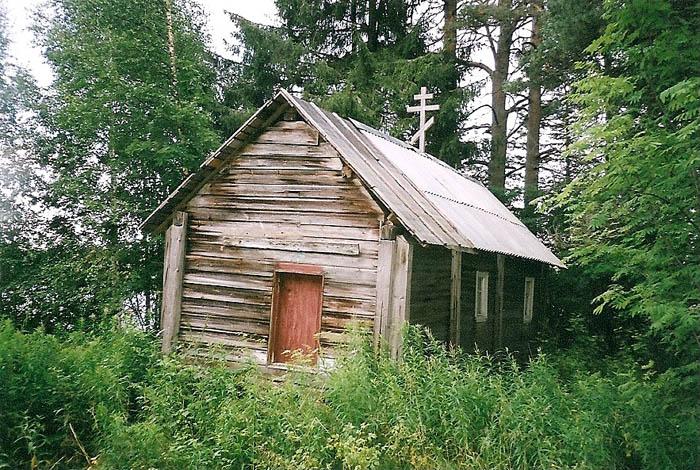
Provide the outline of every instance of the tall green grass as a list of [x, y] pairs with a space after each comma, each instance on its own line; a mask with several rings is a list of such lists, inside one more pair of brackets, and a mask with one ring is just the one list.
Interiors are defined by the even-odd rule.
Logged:
[[10, 469], [35, 463], [41, 468], [81, 468], [92, 462], [96, 468], [155, 469], [209, 468], [334, 469], [565, 469], [696, 469], [699, 438], [697, 401], [671, 375], [650, 377], [625, 361], [607, 361], [604, 372], [587, 369], [585, 355], [539, 356], [523, 367], [511, 360], [450, 353], [420, 330], [408, 329], [401, 362], [375, 355], [364, 339], [357, 340], [340, 359], [338, 368], [327, 376], [294, 374], [279, 384], [261, 376], [253, 366], [235, 370], [214, 361], [203, 367], [174, 357], [160, 359], [156, 345], [142, 333], [112, 329], [96, 335], [74, 334], [62, 339], [40, 333], [20, 334], [7, 323], [0, 325], [0, 462]]

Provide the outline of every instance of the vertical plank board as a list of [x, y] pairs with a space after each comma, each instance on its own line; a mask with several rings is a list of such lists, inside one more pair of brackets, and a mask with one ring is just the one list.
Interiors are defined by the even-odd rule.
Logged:
[[452, 250], [451, 277], [451, 293], [450, 316], [450, 342], [451, 346], [456, 347], [460, 345], [461, 332], [460, 331], [461, 327], [460, 323], [461, 317], [461, 290], [462, 252], [458, 250]]
[[404, 323], [408, 322], [410, 318], [410, 304], [411, 282], [413, 259], [413, 245], [403, 236], [396, 237], [396, 252], [394, 257], [393, 270], [393, 277], [391, 307], [391, 314], [389, 338], [390, 353], [392, 357], [398, 358], [401, 352], [402, 330]]
[[179, 211], [175, 215], [171, 226], [166, 233], [166, 244], [163, 283], [163, 295], [161, 315], [161, 327], [163, 332], [162, 345], [162, 353], [168, 353], [172, 351], [178, 334], [181, 310], [183, 279], [187, 224], [187, 213]]
[[495, 300], [496, 328], [496, 333], [497, 337], [496, 342], [496, 348], [499, 349], [503, 347], [503, 341], [504, 323], [503, 319], [504, 315], [504, 294], [505, 272], [505, 257], [501, 254], [496, 254], [496, 262], [497, 274]]
[[380, 345], [381, 338], [388, 339], [388, 333], [391, 309], [392, 291], [392, 269], [394, 261], [396, 246], [395, 240], [388, 240], [382, 239], [379, 243], [378, 263], [377, 272], [377, 283], [376, 287], [377, 293], [376, 310], [374, 328], [374, 345], [377, 349]]

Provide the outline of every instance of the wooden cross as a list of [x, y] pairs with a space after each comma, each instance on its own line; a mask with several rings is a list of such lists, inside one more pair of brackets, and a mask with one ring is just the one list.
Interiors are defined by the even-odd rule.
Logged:
[[426, 111], [435, 111], [439, 110], [439, 105], [435, 104], [428, 105], [427, 100], [432, 99], [434, 95], [431, 93], [427, 93], [427, 87], [421, 87], [420, 93], [415, 95], [414, 96], [414, 100], [418, 100], [421, 102], [416, 106], [406, 106], [406, 112], [419, 112], [420, 120], [419, 130], [411, 137], [410, 142], [412, 145], [419, 141], [419, 150], [424, 153], [425, 147], [425, 133], [434, 124], [434, 117], [431, 117], [426, 123]]

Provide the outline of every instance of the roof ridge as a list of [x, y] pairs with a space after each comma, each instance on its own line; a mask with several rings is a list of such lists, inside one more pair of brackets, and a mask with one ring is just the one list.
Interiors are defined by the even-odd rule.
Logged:
[[504, 217], [494, 212], [490, 211], [478, 206], [462, 201], [457, 200], [441, 194], [431, 191], [423, 191], [426, 193], [449, 201], [455, 203], [471, 207], [480, 211], [494, 216], [500, 219], [522, 228], [528, 228], [516, 218], [517, 222]]
[[464, 178], [484, 186], [482, 182], [477, 179], [463, 173], [436, 157], [426, 152], [421, 152], [413, 146], [388, 134], [356, 120], [352, 118], [348, 118], [359, 130], [363, 130], [405, 148], [413, 151], [420, 156], [421, 156], [437, 163]]

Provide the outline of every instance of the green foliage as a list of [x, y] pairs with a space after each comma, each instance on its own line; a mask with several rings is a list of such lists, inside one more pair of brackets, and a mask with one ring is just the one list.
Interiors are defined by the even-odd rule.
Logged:
[[56, 468], [77, 468], [92, 460], [97, 468], [147, 469], [218, 468], [346, 468], [369, 469], [423, 468], [508, 469], [554, 468], [598, 469], [603, 468], [693, 468], [699, 436], [697, 402], [674, 393], [680, 385], [673, 375], [647, 376], [625, 360], [604, 361], [605, 369], [586, 368], [587, 357], [578, 353], [536, 357], [525, 369], [511, 361], [449, 352], [417, 328], [408, 330], [401, 362], [376, 355], [362, 337], [356, 340], [329, 375], [288, 374], [282, 383], [260, 375], [254, 366], [232, 370], [224, 363], [191, 364], [175, 356], [159, 360], [156, 345], [142, 333], [111, 328], [95, 335], [71, 334], [60, 339], [43, 333], [21, 334], [5, 322], [0, 328], [0, 398], [3, 404], [0, 444], [3, 461], [12, 468], [30, 460]]
[[589, 77], [579, 82], [573, 98], [583, 111], [577, 126], [578, 140], [569, 151], [585, 158], [589, 167], [556, 198], [560, 207], [566, 209], [571, 227], [572, 259], [585, 269], [588, 276], [611, 278], [606, 290], [597, 297], [597, 312], [612, 309], [637, 319], [639, 324], [648, 326], [646, 333], [637, 343], [642, 355], [662, 369], [678, 366], [691, 380], [697, 377], [700, 354], [700, 185], [700, 81], [697, 77], [700, 72], [700, 7], [695, 3], [608, 1], [606, 5], [607, 30], [589, 49], [590, 53], [607, 59], [588, 62]]
[[100, 334], [73, 333], [61, 338], [38, 331], [30, 334], [18, 333], [8, 321], [0, 322], [0, 421], [0, 467], [17, 468], [21, 462], [28, 462], [33, 459], [44, 468], [60, 461], [64, 469], [85, 466], [85, 460], [77, 442], [91, 450], [96, 449], [97, 437], [94, 433], [99, 416], [119, 414], [128, 417], [139, 408], [140, 386], [157, 360], [157, 347], [145, 334], [130, 330], [110, 329]]
[[[121, 307], [131, 309], [144, 325], [157, 327], [157, 288], [160, 284], [161, 252], [158, 241], [144, 240], [136, 227], [221, 140], [215, 129], [214, 115], [221, 112], [216, 103], [214, 62], [207, 48], [203, 14], [197, 4], [188, 0], [172, 1], [173, 54], [169, 53], [166, 3], [141, 0], [52, 0], [35, 16], [35, 34], [54, 73], [54, 82], [46, 89], [36, 93], [23, 93], [25, 120], [21, 125], [26, 139], [20, 148], [13, 149], [10, 168], [18, 176], [0, 183], [8, 200], [2, 204], [2, 244], [2, 256], [13, 255], [0, 261], [3, 268], [0, 283], [3, 314], [12, 318], [31, 319], [26, 326], [66, 324], [82, 319], [89, 322], [99, 317], [108, 316]], [[20, 210], [15, 210], [18, 201], [25, 201]]]
[[428, 150], [456, 167], [476, 153], [477, 147], [460, 139], [460, 127], [465, 120], [466, 102], [473, 98], [474, 90], [456, 86], [460, 75], [464, 71], [454, 62], [429, 46], [440, 38], [439, 27], [417, 14], [418, 2], [408, 1], [378, 2], [376, 10], [371, 10], [366, 2], [342, 1], [329, 3], [312, 0], [278, 0], [276, 4], [282, 24], [278, 27], [256, 25], [237, 16], [232, 17], [238, 28], [237, 38], [240, 42], [233, 51], [241, 55], [241, 64], [234, 69], [235, 85], [227, 93], [226, 104], [232, 108], [247, 113], [259, 106], [279, 87], [302, 90], [307, 98], [332, 111], [383, 129], [405, 140], [417, 129], [415, 116], [406, 114], [405, 106], [413, 102], [413, 96], [423, 85], [436, 92], [436, 102], [442, 106], [436, 117], [436, 125], [431, 129]]

